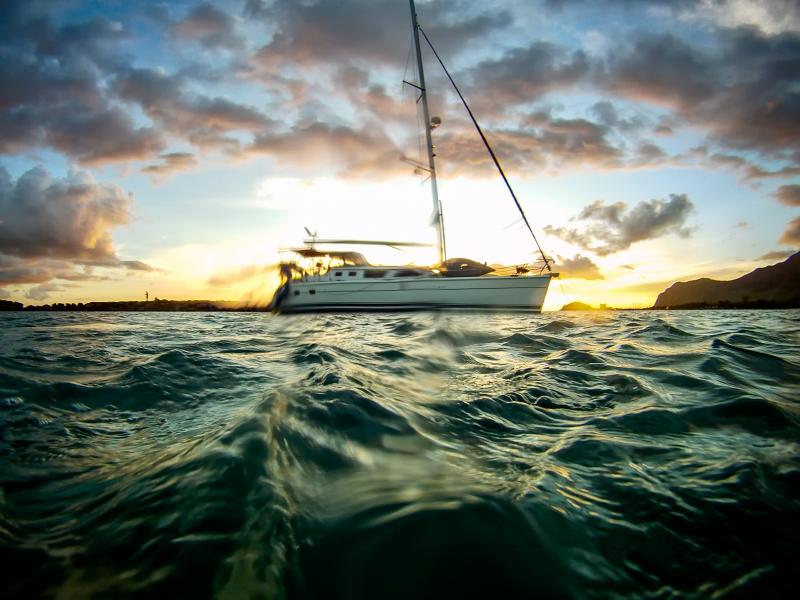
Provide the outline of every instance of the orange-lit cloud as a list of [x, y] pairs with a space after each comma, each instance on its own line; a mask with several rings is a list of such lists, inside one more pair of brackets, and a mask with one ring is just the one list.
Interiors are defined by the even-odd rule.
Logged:
[[799, 217], [792, 220], [787, 226], [785, 230], [782, 234], [779, 240], [780, 243], [797, 247], [800, 246], [800, 217]]
[[[103, 279], [104, 275], [94, 272], [94, 267], [113, 268], [148, 272], [153, 268], [143, 262], [134, 260], [122, 261], [116, 256], [110, 229], [130, 222], [132, 199], [117, 186], [98, 184], [86, 173], [72, 172], [64, 179], [56, 179], [40, 166], [32, 169], [13, 181], [6, 170], [0, 166], [0, 284], [43, 284], [56, 279], [74, 281]], [[56, 289], [52, 286], [39, 288], [38, 295], [45, 294]]]
[[171, 27], [171, 31], [179, 38], [194, 41], [208, 48], [226, 48], [234, 50], [246, 47], [244, 41], [237, 33], [234, 19], [231, 15], [208, 3], [203, 2], [190, 9], [187, 15]]
[[559, 272], [561, 278], [566, 279], [584, 279], [588, 280], [605, 279], [599, 268], [590, 258], [577, 254], [571, 258], [566, 258], [558, 257], [555, 263], [556, 270]]
[[796, 184], [791, 185], [784, 185], [779, 187], [773, 195], [778, 201], [788, 206], [800, 206], [800, 185]]
[[171, 174], [188, 169], [196, 165], [197, 161], [193, 153], [179, 152], [161, 154], [158, 158], [163, 162], [148, 165], [142, 168], [142, 172], [148, 173], [154, 175], [164, 175]]

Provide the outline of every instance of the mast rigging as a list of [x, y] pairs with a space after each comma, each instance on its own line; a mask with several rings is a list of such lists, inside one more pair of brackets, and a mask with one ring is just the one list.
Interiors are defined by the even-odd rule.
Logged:
[[431, 132], [431, 125], [424, 74], [419, 35], [421, 28], [418, 23], [414, 0], [409, 0], [412, 20], [412, 25], [417, 62], [419, 81], [419, 85], [415, 86], [421, 93], [420, 99], [422, 103], [423, 117], [425, 124], [425, 129], [429, 171], [434, 210], [433, 218], [435, 219], [439, 262], [443, 264], [446, 260], [446, 246], [444, 226], [441, 202], [438, 196], [438, 190]]
[[414, 0], [409, 0], [411, 9], [414, 37], [420, 81], [418, 88], [421, 92], [430, 170], [431, 181], [435, 212], [438, 217], [437, 221], [437, 236], [439, 243], [440, 261], [444, 262], [445, 254], [444, 232], [441, 203], [439, 199], [434, 164], [434, 155], [431, 134], [431, 124], [428, 108], [419, 38], [420, 31], [463, 104], [469, 116], [501, 176], [526, 226], [532, 237], [544, 263], [544, 267], [551, 273], [550, 261], [544, 253], [521, 205], [508, 180], [500, 163], [483, 131], [460, 90], [450, 74], [426, 33], [418, 23], [415, 7]]

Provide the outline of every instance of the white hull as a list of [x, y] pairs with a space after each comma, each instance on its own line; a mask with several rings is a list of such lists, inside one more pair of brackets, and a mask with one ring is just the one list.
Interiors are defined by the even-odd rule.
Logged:
[[456, 309], [492, 310], [505, 311], [512, 310], [541, 311], [551, 278], [549, 275], [508, 277], [497, 276], [461, 277], [434, 277], [406, 279], [335, 281], [313, 281], [291, 280], [276, 293], [275, 310], [286, 313], [299, 312], [383, 310], [389, 311], [406, 310]]

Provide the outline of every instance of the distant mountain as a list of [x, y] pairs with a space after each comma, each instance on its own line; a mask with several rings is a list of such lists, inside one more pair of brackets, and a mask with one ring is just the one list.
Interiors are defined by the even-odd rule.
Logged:
[[761, 303], [773, 305], [791, 305], [800, 306], [800, 251], [781, 263], [757, 269], [732, 281], [719, 281], [707, 278], [675, 283], [657, 297], [654, 307], [659, 308], [689, 305], [715, 305], [720, 304], [751, 305]]

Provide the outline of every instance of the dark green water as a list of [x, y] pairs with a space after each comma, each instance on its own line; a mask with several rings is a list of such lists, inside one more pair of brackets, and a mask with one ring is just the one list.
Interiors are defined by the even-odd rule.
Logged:
[[800, 311], [694, 311], [512, 315], [420, 314], [272, 316], [264, 314], [0, 313], [0, 556], [2, 597], [436, 598], [795, 597], [800, 525]]

